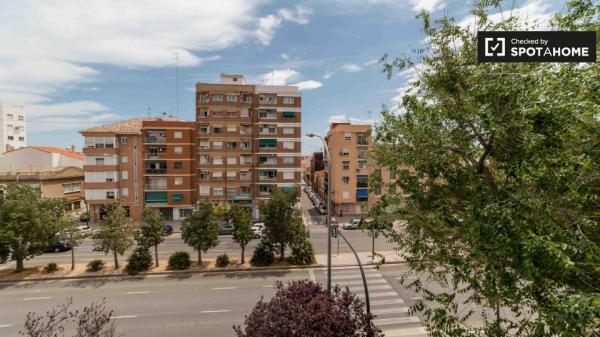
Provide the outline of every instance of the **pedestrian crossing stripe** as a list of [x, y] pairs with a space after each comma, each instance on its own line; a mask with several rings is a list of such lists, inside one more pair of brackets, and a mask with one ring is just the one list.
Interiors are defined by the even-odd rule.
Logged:
[[385, 330], [382, 329], [382, 331], [386, 337], [399, 337], [408, 336], [412, 337], [421, 336], [427, 336], [427, 330], [423, 327], [409, 327], [407, 328], [401, 328]]
[[412, 323], [416, 323], [421, 322], [419, 318], [415, 316], [408, 316], [406, 317], [401, 317], [385, 318], [377, 319], [373, 320], [373, 323], [377, 326], [396, 324]]

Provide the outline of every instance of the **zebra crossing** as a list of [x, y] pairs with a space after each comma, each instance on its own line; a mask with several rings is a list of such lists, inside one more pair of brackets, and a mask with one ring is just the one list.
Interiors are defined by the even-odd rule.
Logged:
[[[427, 337], [426, 329], [422, 326], [419, 318], [415, 316], [410, 316], [408, 312], [409, 307], [378, 270], [373, 267], [365, 267], [365, 275], [369, 291], [369, 296], [371, 307], [371, 313], [377, 317], [374, 320], [375, 325], [381, 329], [386, 337]], [[347, 287], [360, 298], [364, 300], [365, 297], [361, 274], [358, 267], [341, 267], [335, 268], [332, 272], [332, 283], [337, 284], [341, 287]]]

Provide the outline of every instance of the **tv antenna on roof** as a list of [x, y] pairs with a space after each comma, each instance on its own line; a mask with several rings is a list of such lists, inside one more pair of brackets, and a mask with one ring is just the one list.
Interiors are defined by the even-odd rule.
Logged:
[[174, 52], [176, 64], [176, 115], [178, 119], [179, 107], [179, 69], [178, 56], [178, 52]]

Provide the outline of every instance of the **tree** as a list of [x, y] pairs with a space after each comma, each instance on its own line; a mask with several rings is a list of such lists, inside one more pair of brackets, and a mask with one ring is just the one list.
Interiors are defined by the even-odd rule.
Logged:
[[237, 204], [233, 204], [229, 210], [228, 218], [231, 223], [234, 227], [232, 235], [233, 241], [238, 243], [241, 248], [241, 263], [244, 264], [245, 260], [244, 255], [247, 244], [253, 239], [254, 235], [252, 228], [252, 215], [250, 210]]
[[141, 221], [139, 230], [136, 234], [136, 239], [138, 244], [147, 247], [154, 247], [155, 259], [155, 266], [159, 267], [158, 250], [158, 245], [163, 242], [166, 235], [164, 229], [164, 222], [159, 212], [152, 208], [145, 208], [142, 210]]
[[44, 249], [55, 242], [56, 233], [60, 231], [60, 220], [64, 214], [65, 199], [43, 199], [39, 189], [23, 184], [9, 184], [4, 194], [4, 198], [0, 198], [0, 261], [5, 261], [9, 258], [16, 261], [16, 271], [21, 272], [24, 268], [24, 260], [42, 254]]
[[94, 240], [95, 251], [100, 251], [106, 254], [113, 252], [115, 269], [119, 269], [118, 255], [123, 255], [133, 244], [133, 239], [134, 229], [132, 223], [127, 217], [126, 211], [119, 201], [116, 201], [109, 205], [105, 206], [107, 209], [106, 218], [100, 223], [100, 230], [97, 237]]
[[25, 319], [24, 330], [18, 333], [23, 336], [34, 337], [47, 337], [64, 336], [65, 325], [71, 323], [75, 325], [76, 337], [111, 337], [116, 336], [116, 328], [114, 322], [110, 318], [114, 311], [106, 309], [106, 300], [104, 299], [98, 303], [93, 303], [85, 307], [81, 310], [71, 310], [72, 298], [68, 298], [66, 303], [58, 306], [48, 311], [43, 315], [38, 316], [33, 312], [29, 312]]
[[276, 189], [271, 195], [270, 199], [260, 205], [260, 210], [265, 226], [265, 236], [271, 243], [279, 245], [280, 260], [283, 260], [286, 247], [299, 243], [308, 237], [308, 231], [304, 225], [300, 210], [294, 207], [297, 197], [295, 193], [287, 193]]
[[276, 283], [276, 295], [266, 303], [261, 299], [245, 319], [245, 330], [238, 326], [233, 327], [239, 337], [311, 336], [316, 337], [383, 337], [382, 332], [373, 324], [372, 315], [366, 315], [364, 303], [346, 288], [343, 292], [337, 285], [329, 292], [318, 283], [306, 280], [301, 281], [294, 281], [285, 286], [280, 281]]
[[61, 224], [60, 226], [62, 229], [60, 233], [60, 238], [69, 244], [71, 248], [71, 270], [75, 270], [75, 248], [81, 244], [85, 237], [81, 231], [76, 227], [77, 225], [75, 221], [68, 215], [64, 215], [61, 220]]
[[182, 237], [185, 243], [198, 251], [198, 265], [202, 266], [202, 252], [206, 253], [210, 249], [215, 247], [219, 244], [218, 235], [218, 228], [213, 219], [213, 208], [211, 203], [203, 201], [197, 204], [191, 215], [185, 218], [182, 223]]
[[[417, 79], [406, 88], [399, 109], [383, 111], [383, 121], [377, 129], [374, 151], [379, 164], [397, 173], [397, 181], [390, 184], [382, 200], [397, 207], [396, 216], [407, 221], [406, 230], [393, 236], [412, 271], [429, 278], [408, 283], [410, 287], [423, 294], [423, 300], [416, 303], [412, 310], [423, 313], [432, 336], [590, 336], [598, 333], [600, 310], [599, 281], [600, 277], [599, 195], [600, 187], [600, 95], [600, 64], [494, 63], [477, 64], [477, 39], [473, 32], [485, 30], [527, 30], [529, 24], [515, 17], [495, 23], [487, 13], [500, 10], [500, 1], [476, 2], [470, 27], [456, 25], [447, 17], [432, 22], [427, 14], [421, 14], [430, 48], [421, 51], [420, 60], [383, 58], [384, 69], [390, 76], [396, 69], [412, 71]], [[600, 30], [598, 18], [600, 6], [587, 1], [568, 1], [564, 12], [552, 21], [552, 30]], [[480, 326], [471, 326], [469, 318], [481, 321]]]

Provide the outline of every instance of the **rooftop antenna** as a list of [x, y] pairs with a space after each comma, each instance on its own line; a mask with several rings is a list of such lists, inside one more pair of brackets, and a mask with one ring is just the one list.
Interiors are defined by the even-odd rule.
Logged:
[[347, 119], [346, 122], [349, 123], [350, 123], [349, 114], [349, 112], [347, 112], [347, 117], [346, 115]]
[[151, 116], [151, 107], [149, 107], [147, 108], [148, 114], [148, 118], [152, 117]]
[[178, 52], [175, 52], [174, 55], [175, 55], [176, 65], [176, 115], [178, 119], [179, 107], [179, 69], [178, 56]]
[[371, 125], [371, 116], [372, 112], [373, 111], [369, 110], [367, 112], [369, 116], [369, 125]]

